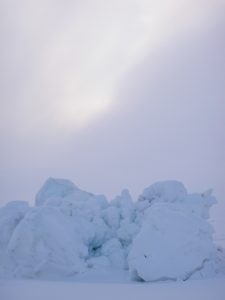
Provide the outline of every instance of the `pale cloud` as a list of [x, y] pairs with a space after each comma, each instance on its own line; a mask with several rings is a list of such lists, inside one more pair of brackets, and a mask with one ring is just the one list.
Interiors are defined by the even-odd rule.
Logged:
[[[173, 35], [177, 34], [186, 27], [190, 30], [201, 24], [200, 19], [206, 17], [212, 7], [209, 5], [210, 1], [190, 1], [186, 0], [152, 1], [101, 1], [97, 0], [87, 1], [29, 1], [22, 0], [18, 1], [3, 1], [3, 32], [5, 30], [5, 67], [9, 72], [14, 73], [13, 77], [9, 76], [8, 81], [13, 88], [19, 82], [18, 87], [5, 104], [5, 114], [10, 122], [7, 126], [13, 130], [14, 123], [19, 134], [29, 134], [33, 131], [42, 131], [43, 126], [51, 131], [63, 126], [67, 130], [86, 125], [100, 114], [110, 110], [115, 103], [114, 93], [121, 79], [131, 68], [140, 62], [147, 53], [156, 51], [171, 39]], [[15, 108], [12, 112], [12, 102]]]

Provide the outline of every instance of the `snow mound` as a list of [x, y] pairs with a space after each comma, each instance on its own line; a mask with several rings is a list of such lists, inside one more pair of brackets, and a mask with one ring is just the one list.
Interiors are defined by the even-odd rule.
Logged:
[[49, 279], [54, 278], [73, 278], [85, 272], [98, 272], [122, 270], [129, 270], [133, 279], [147, 281], [170, 280], [186, 280], [190, 278], [213, 276], [220, 271], [222, 264], [225, 268], [224, 251], [215, 247], [212, 238], [213, 228], [208, 222], [210, 206], [217, 202], [210, 191], [200, 194], [188, 194], [183, 184], [176, 181], [159, 182], [152, 185], [144, 190], [137, 202], [133, 202], [128, 190], [123, 190], [120, 195], [110, 202], [102, 195], [97, 195], [81, 190], [69, 180], [49, 178], [37, 194], [35, 201], [36, 207], [30, 207], [24, 202], [12, 202], [0, 209], [0, 277], [35, 278]]
[[72, 182], [68, 180], [62, 179], [49, 178], [44, 184], [37, 194], [35, 200], [36, 206], [39, 206], [44, 204], [47, 200], [52, 199], [64, 198], [64, 197], [77, 190], [77, 188]]
[[13, 201], [9, 203], [4, 207], [0, 209], [0, 261], [0, 265], [1, 265], [5, 258], [5, 257], [7, 246], [15, 229], [28, 211], [29, 211], [29, 207], [27, 203], [22, 201]]
[[165, 181], [163, 182], [158, 182], [146, 188], [140, 196], [137, 203], [137, 209], [140, 211], [145, 211], [149, 207], [155, 204], [163, 203], [169, 205], [173, 210], [177, 210], [182, 211], [185, 213], [195, 214], [197, 216], [207, 219], [209, 218], [209, 210], [211, 206], [217, 202], [215, 198], [212, 194], [212, 190], [211, 189], [201, 194], [196, 193], [192, 194], [188, 194], [183, 184], [177, 181]]
[[79, 200], [80, 201], [85, 200], [92, 196], [93, 196], [93, 194], [80, 190], [74, 183], [70, 181], [65, 179], [61, 179], [49, 178], [44, 184], [37, 194], [35, 200], [36, 206], [39, 206], [45, 204], [55, 204], [59, 202], [60, 200], [70, 196], [75, 200]]
[[88, 249], [84, 244], [81, 237], [75, 233], [71, 220], [61, 213], [58, 208], [50, 207], [42, 207], [32, 209], [17, 226], [12, 235], [7, 250], [7, 259], [4, 263], [8, 266], [14, 277], [26, 277], [30, 278], [35, 277], [56, 277], [61, 277], [73, 273], [81, 272], [84, 268], [84, 259], [88, 254]]
[[202, 219], [174, 210], [169, 206], [161, 204], [156, 204], [152, 207], [147, 209], [145, 212], [143, 224], [140, 232], [134, 240], [132, 248], [129, 255], [129, 264], [132, 276], [147, 281], [176, 280], [180, 279], [185, 280], [189, 279], [194, 273], [203, 269], [205, 264], [212, 259], [215, 253], [215, 248], [212, 241], [212, 227]]
[[175, 181], [166, 181], [162, 182], [158, 182], [153, 184], [144, 190], [142, 194], [139, 199], [139, 201], [147, 201], [151, 204], [155, 202], [172, 202], [182, 201], [185, 197], [187, 194], [187, 192], [184, 186], [181, 182]]
[[207, 268], [206, 265], [216, 258], [216, 249], [212, 240], [213, 229], [211, 225], [207, 222], [210, 206], [216, 202], [215, 198], [211, 195], [211, 190], [201, 194], [188, 194], [182, 183], [175, 181], [167, 181], [154, 184], [144, 190], [137, 203], [137, 207], [142, 214], [142, 224], [140, 232], [134, 239], [131, 250], [129, 254], [129, 264], [131, 275], [134, 278], [146, 281], [177, 280], [181, 279], [186, 280], [197, 273], [200, 276], [207, 273], [206, 269], [213, 274], [212, 268]]

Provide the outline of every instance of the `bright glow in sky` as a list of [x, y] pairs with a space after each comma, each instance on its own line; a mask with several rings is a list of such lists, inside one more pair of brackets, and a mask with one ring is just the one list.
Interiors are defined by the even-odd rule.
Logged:
[[[4, 26], [7, 30], [5, 40], [13, 53], [9, 55], [7, 63], [11, 64], [12, 72], [17, 72], [15, 80], [19, 80], [26, 87], [17, 94], [20, 112], [12, 115], [13, 120], [18, 119], [17, 130], [30, 134], [27, 122], [31, 131], [44, 122], [48, 127], [63, 126], [73, 129], [87, 124], [94, 118], [108, 110], [114, 105], [113, 93], [124, 74], [141, 61], [147, 53], [155, 51], [169, 40], [173, 34], [177, 34], [186, 27], [193, 30], [210, 11], [212, 7], [209, 1], [172, 0], [150, 1], [128, 0], [101, 1], [97, 0], [87, 1], [31, 1], [22, 0], [18, 1], [2, 2], [2, 10]], [[6, 104], [6, 114], [9, 119], [11, 104]], [[32, 114], [36, 114], [35, 121]]]

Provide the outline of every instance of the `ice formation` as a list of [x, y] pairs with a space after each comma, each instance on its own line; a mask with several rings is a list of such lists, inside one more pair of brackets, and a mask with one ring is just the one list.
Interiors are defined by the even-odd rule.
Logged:
[[[212, 239], [213, 228], [208, 221], [210, 206], [216, 202], [210, 191], [202, 194], [188, 194], [183, 184], [175, 181], [158, 182], [145, 189], [137, 202], [133, 202], [128, 190], [123, 190], [121, 194], [109, 203], [103, 195], [96, 195], [83, 191], [68, 180], [49, 178], [37, 194], [34, 207], [30, 207], [24, 202], [12, 202], [0, 209], [0, 277], [37, 278], [66, 278], [85, 272], [89, 269], [124, 269], [129, 271], [133, 279], [147, 281], [172, 280], [186, 280], [190, 278], [212, 275], [217, 272], [220, 259]], [[220, 248], [220, 258], [222, 253]]]

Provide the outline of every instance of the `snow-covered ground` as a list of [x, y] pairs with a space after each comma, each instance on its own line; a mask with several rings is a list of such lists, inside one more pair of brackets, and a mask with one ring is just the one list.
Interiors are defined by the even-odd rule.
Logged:
[[225, 300], [225, 279], [215, 279], [195, 280], [183, 282], [157, 283], [103, 283], [64, 282], [27, 280], [7, 281], [0, 281], [0, 299], [4, 300], [87, 300], [93, 299], [94, 300], [138, 300], [136, 299], [145, 300], [145, 299], [162, 300], [166, 299], [173, 300]]

